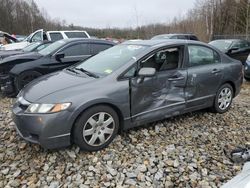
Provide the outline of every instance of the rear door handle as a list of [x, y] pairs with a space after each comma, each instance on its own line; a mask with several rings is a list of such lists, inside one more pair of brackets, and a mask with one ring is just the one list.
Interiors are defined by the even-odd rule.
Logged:
[[169, 81], [176, 81], [183, 80], [185, 78], [183, 77], [172, 77], [167, 80]]
[[214, 74], [220, 73], [222, 71], [218, 69], [213, 69], [211, 73]]

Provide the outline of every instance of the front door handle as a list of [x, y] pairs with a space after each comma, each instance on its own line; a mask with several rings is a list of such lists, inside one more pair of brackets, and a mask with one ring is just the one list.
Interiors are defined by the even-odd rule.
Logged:
[[185, 78], [181, 76], [182, 77], [172, 77], [167, 80], [169, 81], [176, 81], [183, 80]]
[[218, 69], [213, 69], [211, 73], [214, 74], [220, 73], [222, 71]]

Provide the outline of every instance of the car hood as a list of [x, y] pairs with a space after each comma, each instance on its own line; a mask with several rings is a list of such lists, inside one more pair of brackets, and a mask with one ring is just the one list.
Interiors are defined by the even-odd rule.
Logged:
[[29, 42], [25, 41], [16, 43], [10, 44], [8, 44], [3, 46], [3, 50], [13, 50], [22, 49], [30, 44]]
[[20, 60], [20, 63], [26, 61], [31, 61], [36, 60], [44, 56], [42, 56], [42, 55], [37, 52], [31, 52], [27, 53], [24, 53], [16, 55], [11, 56], [4, 58], [1, 62], [0, 60], [0, 65], [3, 64], [14, 61], [17, 62], [19, 62], [15, 60]]
[[95, 81], [96, 79], [84, 75], [84, 74], [80, 76], [73, 74], [69, 73], [65, 70], [62, 71], [56, 72], [40, 77], [29, 84], [22, 90], [23, 96], [26, 100], [30, 102], [33, 102], [40, 101], [38, 100], [52, 94], [57, 93], [63, 90], [67, 90], [77, 86], [89, 83]]
[[2, 56], [2, 58], [14, 55], [25, 53], [24, 51], [20, 50], [9, 50], [7, 51], [0, 51], [0, 59]]

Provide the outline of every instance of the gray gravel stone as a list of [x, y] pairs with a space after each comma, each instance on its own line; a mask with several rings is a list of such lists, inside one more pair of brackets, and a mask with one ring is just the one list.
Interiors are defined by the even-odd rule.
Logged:
[[183, 115], [133, 129], [119, 134], [112, 144], [102, 151], [88, 153], [79, 150], [79, 147], [73, 146], [68, 148], [50, 151], [42, 148], [38, 145], [25, 142], [17, 133], [12, 120], [10, 107], [14, 99], [0, 98], [0, 187], [13, 187], [34, 188], [38, 187], [51, 188], [55, 187], [68, 188], [78, 187], [83, 188], [96, 187], [116, 187], [120, 188], [149, 187], [167, 187], [171, 188], [176, 187], [199, 187], [203, 188], [214, 187], [219, 187], [233, 177], [242, 169], [242, 165], [232, 164], [224, 153], [225, 150], [229, 151], [235, 147], [240, 146], [244, 147], [248, 140], [250, 133], [249, 125], [250, 119], [249, 113], [250, 105], [250, 83], [244, 83], [241, 93], [234, 101], [231, 109], [226, 114], [215, 114], [205, 110]]

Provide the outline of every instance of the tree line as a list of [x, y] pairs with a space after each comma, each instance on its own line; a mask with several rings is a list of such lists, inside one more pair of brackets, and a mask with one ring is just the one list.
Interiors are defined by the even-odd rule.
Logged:
[[209, 41], [216, 35], [231, 35], [229, 36], [244, 35], [247, 39], [250, 32], [250, 4], [249, 0], [197, 0], [194, 7], [187, 12], [184, 16], [176, 17], [170, 22], [165, 24], [152, 24], [144, 26], [139, 26], [136, 28], [125, 28], [127, 29], [111, 28], [100, 29], [92, 28], [88, 28], [81, 26], [76, 26], [72, 24], [68, 25], [67, 26], [65, 20], [54, 20], [50, 18], [45, 10], [40, 10], [34, 0], [0, 0], [0, 30], [17, 34], [24, 34], [26, 35], [38, 29], [52, 30], [75, 29], [87, 30], [91, 35], [103, 38], [110, 37], [128, 39], [137, 39], [135, 38], [148, 39], [157, 34], [170, 33], [195, 33], [202, 41]]

